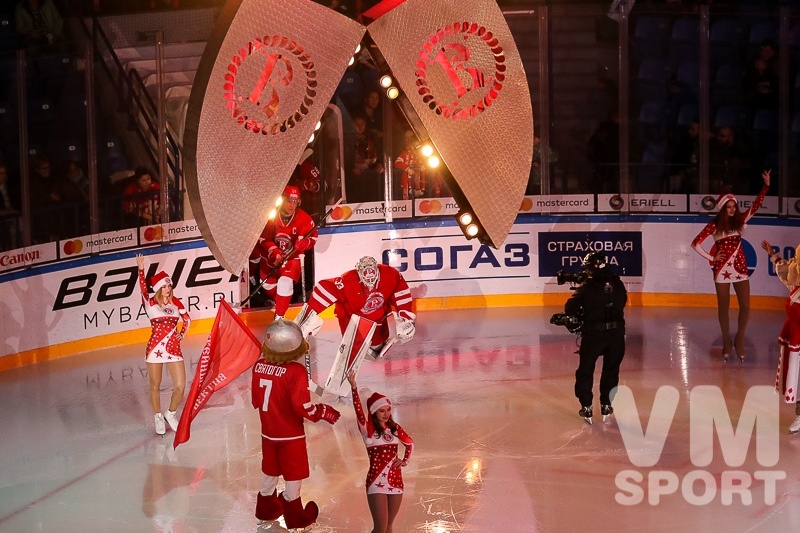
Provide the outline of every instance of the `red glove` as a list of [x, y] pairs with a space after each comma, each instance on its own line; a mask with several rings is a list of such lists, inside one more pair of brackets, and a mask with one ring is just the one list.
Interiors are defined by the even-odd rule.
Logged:
[[317, 404], [317, 408], [319, 413], [319, 418], [326, 421], [332, 425], [340, 418], [340, 413], [335, 409], [331, 406], [326, 404]]
[[267, 252], [266, 261], [268, 266], [273, 268], [278, 266], [283, 262], [284, 256], [280, 249], [276, 246], [271, 246]]
[[297, 251], [297, 252], [302, 253], [309, 249], [314, 245], [312, 239], [306, 238], [300, 238], [295, 242], [294, 247]]

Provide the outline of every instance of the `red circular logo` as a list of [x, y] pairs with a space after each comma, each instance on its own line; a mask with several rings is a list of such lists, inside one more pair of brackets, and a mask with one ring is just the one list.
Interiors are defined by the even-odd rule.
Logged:
[[[224, 85], [224, 98], [234, 120], [253, 133], [267, 135], [276, 135], [292, 128], [307, 115], [316, 95], [317, 75], [313, 63], [302, 46], [285, 36], [275, 35], [255, 39], [239, 50], [228, 65]], [[292, 85], [298, 82], [294, 79], [299, 71], [304, 74], [305, 90], [292, 90]]]
[[[498, 96], [503, 87], [506, 69], [504, 51], [497, 38], [481, 24], [465, 22], [456, 22], [438, 30], [427, 41], [420, 52], [415, 71], [417, 91], [423, 102], [434, 112], [446, 118], [463, 119], [474, 117], [490, 106]], [[430, 86], [432, 82], [441, 94], [435, 95]], [[489, 76], [483, 71], [484, 66], [494, 70]], [[452, 103], [444, 103], [443, 98], [454, 96]], [[446, 87], [452, 87], [453, 95]]]

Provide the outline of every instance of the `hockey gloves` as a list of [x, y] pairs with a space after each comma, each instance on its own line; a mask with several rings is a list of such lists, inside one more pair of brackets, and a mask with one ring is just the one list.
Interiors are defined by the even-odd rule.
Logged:
[[331, 406], [326, 404], [317, 404], [317, 410], [319, 418], [320, 419], [324, 420], [332, 425], [340, 418], [340, 413], [335, 409]]
[[268, 249], [266, 260], [269, 267], [274, 268], [279, 266], [283, 262], [284, 256], [280, 249], [276, 246], [273, 246]]

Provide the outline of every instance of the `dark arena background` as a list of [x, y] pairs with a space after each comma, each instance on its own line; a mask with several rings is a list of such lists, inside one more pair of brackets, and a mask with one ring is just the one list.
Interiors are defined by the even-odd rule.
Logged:
[[[376, 390], [393, 398], [393, 415], [415, 441], [395, 532], [624, 531], [773, 531], [796, 528], [800, 436], [788, 432], [795, 410], [773, 391], [787, 291], [761, 244], [763, 240], [782, 259], [793, 260], [800, 237], [800, 5], [797, 1], [661, 1], [327, 0], [134, 0], [24, 0], [0, 5], [0, 398], [0, 532], [226, 532], [286, 530], [284, 520], [261, 523], [253, 516], [262, 476], [259, 415], [251, 406], [249, 371], [215, 394], [193, 422], [191, 439], [173, 449], [173, 433], [154, 435], [143, 351], [151, 332], [137, 286], [135, 254], [144, 254], [150, 269], [166, 271], [194, 322], [182, 348], [190, 387], [222, 299], [228, 302], [260, 341], [274, 317], [273, 302], [253, 292], [248, 258], [285, 185], [298, 186], [303, 208], [320, 228], [317, 246], [301, 255], [302, 273], [286, 317], [293, 320], [319, 280], [340, 276], [367, 255], [399, 270], [409, 284], [417, 317], [415, 338], [358, 371], [362, 397]], [[557, 272], [577, 272], [589, 252], [602, 252], [627, 289], [626, 344], [613, 418], [586, 425], [574, 395], [577, 337], [549, 320], [572, 294]], [[373, 526], [365, 494], [366, 455], [350, 400], [326, 393], [320, 397], [343, 413], [336, 425], [306, 424], [311, 476], [302, 484], [303, 501], [316, 500], [321, 514], [309, 531], [366, 532]], [[749, 274], [751, 316], [740, 359], [725, 362], [710, 262], [692, 249], [692, 241], [717, 212], [717, 198], [730, 192], [743, 212], [758, 202], [766, 170], [770, 186], [740, 241]], [[319, 383], [328, 375], [341, 336], [330, 309], [318, 337], [311, 339], [310, 374]], [[732, 333], [736, 331], [737, 297], [731, 296]], [[45, 22], [29, 15], [41, 3]], [[161, 400], [173, 390], [164, 378]]]

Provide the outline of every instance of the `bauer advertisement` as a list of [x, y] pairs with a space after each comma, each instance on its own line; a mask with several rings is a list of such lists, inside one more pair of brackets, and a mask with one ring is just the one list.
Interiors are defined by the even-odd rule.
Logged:
[[[4, 341], [1, 356], [63, 343], [151, 326], [142, 307], [134, 251], [127, 252], [75, 262], [55, 264], [18, 273], [0, 285], [2, 297], [2, 329]], [[162, 249], [141, 249], [146, 258], [146, 275], [148, 279], [158, 271], [165, 271], [173, 281], [175, 293], [194, 320], [213, 317], [222, 297], [230, 302], [239, 300], [238, 279], [222, 269], [201, 240], [175, 247], [167, 253]]]

